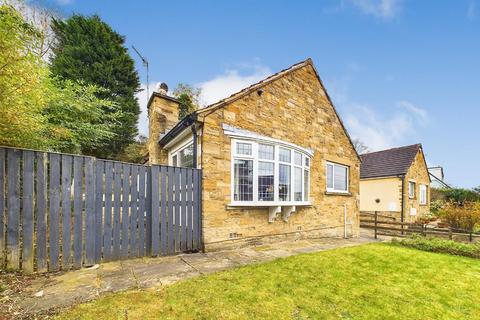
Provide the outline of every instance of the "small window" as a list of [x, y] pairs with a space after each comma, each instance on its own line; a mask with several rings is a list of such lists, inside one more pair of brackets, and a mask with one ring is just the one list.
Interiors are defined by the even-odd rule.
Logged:
[[427, 203], [427, 186], [425, 185], [420, 185], [420, 205], [426, 205]]
[[270, 145], [260, 144], [258, 146], [258, 153], [259, 159], [266, 160], [274, 160], [274, 146]]
[[252, 155], [252, 145], [249, 143], [244, 143], [238, 142], [236, 145], [236, 153], [239, 155]]
[[279, 161], [290, 163], [291, 161], [291, 151], [288, 149], [287, 149], [280, 147], [279, 150]]
[[191, 143], [174, 152], [171, 156], [171, 165], [174, 166], [193, 168], [194, 161], [193, 154], [193, 143]]
[[180, 165], [183, 167], [187, 167], [192, 168], [193, 166], [193, 144], [192, 144], [187, 147], [181, 150], [179, 154], [180, 161]]
[[416, 183], [412, 181], [409, 181], [408, 189], [409, 193], [409, 198], [413, 199], [414, 197], [415, 199], [415, 193]]
[[326, 176], [327, 183], [327, 192], [337, 192], [346, 193], [348, 192], [349, 174], [349, 168], [343, 165], [331, 163], [327, 163], [326, 169], [327, 177]]

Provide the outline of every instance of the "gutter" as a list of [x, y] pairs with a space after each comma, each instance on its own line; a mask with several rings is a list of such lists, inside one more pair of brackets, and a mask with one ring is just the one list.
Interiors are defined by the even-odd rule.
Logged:
[[[407, 176], [403, 175], [402, 176], [398, 176], [401, 178], [402, 184], [401, 199], [402, 197], [401, 204], [401, 222], [404, 222], [404, 217], [405, 199], [404, 194], [405, 178]], [[403, 226], [402, 224], [402, 228], [403, 230]], [[403, 232], [402, 233], [403, 235]]]
[[186, 128], [190, 126], [196, 122], [197, 120], [197, 112], [194, 112], [188, 115], [179, 122], [169, 131], [162, 137], [160, 138], [159, 143], [162, 148], [166, 145], [181, 132]]

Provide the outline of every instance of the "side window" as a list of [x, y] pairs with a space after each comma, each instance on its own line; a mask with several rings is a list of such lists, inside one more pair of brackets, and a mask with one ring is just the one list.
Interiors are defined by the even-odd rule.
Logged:
[[409, 181], [409, 190], [408, 188], [409, 194], [409, 198], [413, 199], [414, 197], [415, 199], [415, 195], [416, 183], [412, 181]]

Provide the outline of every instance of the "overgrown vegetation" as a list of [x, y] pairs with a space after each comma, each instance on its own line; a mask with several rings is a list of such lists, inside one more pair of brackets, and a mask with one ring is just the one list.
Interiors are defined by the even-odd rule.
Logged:
[[109, 142], [115, 135], [112, 129], [121, 115], [112, 111], [116, 105], [110, 101], [97, 97], [104, 91], [100, 87], [80, 82], [61, 79], [52, 76], [48, 65], [42, 58], [41, 53], [45, 35], [31, 23], [26, 21], [24, 17], [12, 6], [4, 4], [0, 6], [0, 54], [0, 120], [0, 145], [77, 153], [90, 154], [91, 150], [98, 148], [106, 149]]
[[192, 86], [184, 83], [179, 83], [173, 92], [173, 94], [179, 101], [179, 110], [178, 119], [180, 120], [182, 119], [199, 108], [200, 101], [201, 89]]
[[109, 295], [92, 302], [79, 305], [59, 315], [59, 319], [98, 319], [99, 314], [104, 319], [300, 319], [478, 319], [480, 295], [478, 288], [480, 281], [480, 261], [463, 257], [436, 254], [387, 244], [374, 244], [295, 256], [262, 264], [248, 266], [180, 282], [171, 286], [148, 291], [130, 291]]
[[436, 238], [427, 238], [417, 235], [410, 238], [399, 240], [393, 239], [392, 242], [394, 244], [426, 251], [462, 256], [480, 259], [480, 243], [465, 243], [457, 242], [452, 240], [448, 240]]
[[469, 231], [474, 231], [480, 229], [480, 193], [478, 193], [476, 189], [468, 190], [470, 189], [453, 188], [449, 189], [432, 189], [431, 198], [431, 213], [453, 228], [462, 229]]

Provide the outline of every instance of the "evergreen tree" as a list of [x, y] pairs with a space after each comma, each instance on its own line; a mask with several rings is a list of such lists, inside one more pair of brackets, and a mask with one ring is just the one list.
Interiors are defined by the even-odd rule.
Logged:
[[137, 126], [138, 116], [140, 112], [135, 93], [139, 91], [139, 78], [134, 66], [134, 61], [129, 55], [127, 49], [124, 45], [126, 39], [117, 33], [97, 16], [86, 17], [81, 15], [74, 15], [65, 21], [53, 19], [53, 29], [57, 40], [53, 48], [53, 57], [51, 61], [51, 70], [53, 75], [66, 79], [92, 84], [105, 89], [99, 94], [99, 98], [109, 100], [114, 103], [116, 110], [108, 110], [108, 112], [119, 112], [122, 116], [117, 122], [113, 129], [114, 135], [108, 148], [97, 148], [88, 152], [98, 157], [109, 158], [115, 158], [128, 145], [133, 142], [137, 132]]

